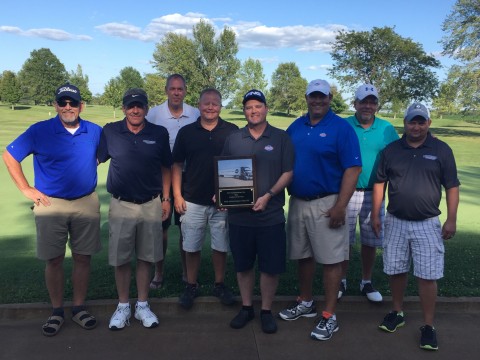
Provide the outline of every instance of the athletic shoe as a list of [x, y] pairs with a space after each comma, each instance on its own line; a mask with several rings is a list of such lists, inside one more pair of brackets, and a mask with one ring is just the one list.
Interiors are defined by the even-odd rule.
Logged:
[[311, 333], [311, 337], [312, 339], [321, 340], [329, 340], [333, 335], [333, 333], [338, 331], [339, 329], [338, 325], [336, 320], [331, 317], [327, 319], [326, 318], [322, 316], [322, 318], [318, 324]]
[[277, 325], [275, 320], [271, 313], [261, 313], [260, 315], [262, 331], [265, 333], [270, 334], [277, 332]]
[[392, 311], [385, 316], [383, 321], [379, 326], [380, 329], [391, 333], [395, 332], [398, 328], [404, 326], [405, 324], [403, 312], [400, 314], [396, 311]]
[[149, 306], [148, 304], [144, 306], [143, 307], [138, 305], [138, 302], [135, 307], [135, 318], [140, 321], [141, 321], [143, 326], [147, 328], [153, 328], [158, 326], [159, 322], [159, 321], [156, 315], [151, 311]]
[[229, 326], [235, 329], [240, 329], [244, 327], [247, 323], [255, 317], [255, 315], [253, 309], [250, 311], [242, 308], [236, 316], [232, 319]]
[[131, 312], [130, 305], [129, 305], [125, 307], [117, 306], [116, 310], [112, 316], [110, 320], [109, 327], [110, 330], [120, 330], [124, 328], [125, 326], [129, 326], [130, 324], [129, 319], [131, 316]]
[[185, 288], [184, 292], [179, 298], [179, 303], [183, 308], [188, 310], [189, 309], [193, 306], [194, 299], [199, 295], [199, 289], [198, 285], [195, 285], [187, 284]]
[[337, 296], [337, 300], [340, 300], [343, 295], [345, 294], [346, 290], [346, 283], [345, 283], [341, 281], [339, 287], [338, 295]]
[[438, 350], [438, 345], [436, 335], [436, 330], [432, 327], [428, 325], [427, 325], [420, 327], [421, 335], [420, 344], [420, 348], [427, 350]]
[[295, 320], [301, 317], [313, 317], [317, 316], [316, 308], [313, 304], [309, 308], [301, 303], [301, 300], [297, 300], [297, 302], [292, 306], [279, 312], [279, 317], [284, 320], [290, 321]]
[[370, 283], [372, 282], [368, 282], [363, 285], [360, 282], [360, 291], [362, 295], [366, 296], [369, 301], [374, 302], [382, 302], [383, 299], [381, 294], [375, 289], [374, 289], [372, 284]]
[[235, 302], [233, 295], [229, 289], [222, 283], [220, 284], [216, 285], [213, 288], [212, 295], [220, 299], [221, 303], [225, 305], [233, 305]]

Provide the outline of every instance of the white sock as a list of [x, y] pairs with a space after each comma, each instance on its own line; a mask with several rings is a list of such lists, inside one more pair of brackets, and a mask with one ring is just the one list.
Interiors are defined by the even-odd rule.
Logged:
[[118, 307], [122, 308], [126, 308], [130, 306], [131, 305], [127, 302], [128, 303], [123, 303], [119, 302]]
[[366, 280], [362, 279], [361, 284], [363, 286], [368, 283], [371, 283], [371, 280]]
[[148, 306], [148, 301], [137, 301], [137, 305], [140, 307], [144, 307]]

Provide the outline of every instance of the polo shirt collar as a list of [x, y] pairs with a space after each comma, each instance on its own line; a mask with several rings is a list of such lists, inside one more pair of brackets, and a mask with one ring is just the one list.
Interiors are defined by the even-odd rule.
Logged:
[[[433, 143], [434, 139], [430, 132], [431, 131], [429, 131], [425, 140], [417, 149], [420, 148], [425, 147], [429, 147], [429, 148], [433, 147]], [[403, 134], [401, 138], [401, 142], [403, 147], [408, 148], [413, 148], [407, 143], [406, 138], [406, 134]]]
[[[71, 135], [71, 133], [66, 130], [58, 114], [57, 115], [54, 119], [54, 129], [55, 133], [67, 133]], [[75, 133], [74, 135], [81, 133], [85, 133], [89, 131], [88, 130], [83, 120], [79, 117], [79, 127]]]
[[[216, 125], [212, 130], [212, 131], [218, 128], [222, 128], [226, 126], [226, 123], [220, 116]], [[202, 125], [201, 124], [201, 117], [198, 117], [198, 118], [195, 123], [195, 126], [200, 129], [204, 129]]]
[[[272, 131], [272, 126], [267, 122], [267, 126], [262, 134], [261, 138], [262, 137], [271, 137]], [[253, 140], [253, 138], [250, 133], [248, 128], [248, 124], [241, 129], [242, 138], [244, 138], [251, 137]]]
[[310, 119], [310, 113], [307, 113], [306, 117], [305, 115], [305, 120], [304, 124], [308, 126], [321, 126], [328, 125], [328, 124], [332, 119], [334, 114], [332, 110], [330, 108], [321, 121], [316, 124], [317, 125], [312, 125]]
[[375, 116], [373, 121], [371, 125], [367, 128], [366, 129], [361, 125], [356, 116], [356, 114], [354, 114], [353, 117], [355, 126], [361, 127], [362, 129], [367, 130], [372, 129], [376, 129], [377, 121], [377, 117]]

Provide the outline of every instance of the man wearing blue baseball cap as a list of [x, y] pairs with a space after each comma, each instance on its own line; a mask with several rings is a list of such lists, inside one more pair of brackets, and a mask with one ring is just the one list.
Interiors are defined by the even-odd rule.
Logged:
[[[420, 103], [412, 103], [405, 112], [404, 123], [404, 134], [401, 139], [391, 143], [381, 153], [374, 186], [371, 219], [372, 227], [376, 235], [380, 236], [382, 226], [380, 216], [381, 205], [384, 199], [385, 187], [388, 187], [388, 204], [385, 219], [384, 249], [383, 253], [384, 271], [389, 276], [392, 295], [392, 311], [387, 314], [379, 326], [381, 330], [391, 333], [405, 324], [405, 315], [403, 311], [403, 299], [408, 279], [410, 264], [413, 260], [414, 267], [413, 274], [417, 279], [424, 323], [421, 329], [420, 348], [428, 350], [437, 350], [438, 346], [435, 329], [433, 325], [437, 292], [437, 280], [443, 277], [444, 263], [444, 241], [454, 237], [456, 230], [456, 219], [459, 200], [459, 183], [453, 152], [447, 144], [430, 134], [429, 129], [431, 123], [430, 114], [425, 105]], [[438, 218], [440, 214], [439, 205], [441, 200], [442, 186], [446, 193], [447, 217], [442, 227]]]

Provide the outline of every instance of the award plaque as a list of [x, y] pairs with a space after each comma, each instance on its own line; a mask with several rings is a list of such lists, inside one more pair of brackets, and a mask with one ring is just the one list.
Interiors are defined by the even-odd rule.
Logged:
[[214, 158], [216, 201], [217, 208], [251, 207], [254, 205], [257, 198], [255, 170], [255, 162], [253, 156], [218, 156]]

